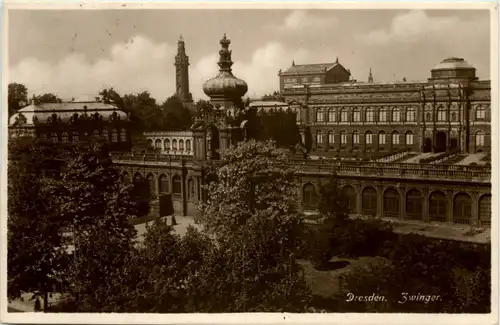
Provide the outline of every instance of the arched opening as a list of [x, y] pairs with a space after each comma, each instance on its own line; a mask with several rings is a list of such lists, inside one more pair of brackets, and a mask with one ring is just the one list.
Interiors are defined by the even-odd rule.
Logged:
[[[152, 139], [148, 139], [147, 142], [149, 148], [153, 148], [153, 141]], [[117, 136], [118, 138], [118, 135], [116, 131], [113, 131], [113, 139], [114, 141], [115, 139], [117, 140], [112, 142], [116, 142], [118, 141]]]
[[447, 197], [441, 191], [436, 191], [430, 196], [429, 201], [429, 217], [430, 221], [444, 222], [446, 221], [448, 201]]
[[422, 220], [423, 218], [423, 196], [418, 190], [412, 189], [410, 190], [409, 190], [406, 196], [406, 217], [407, 219], [416, 220]]
[[308, 183], [303, 186], [303, 205], [305, 210], [315, 210], [317, 207], [317, 195], [316, 190], [314, 185], [310, 183]]
[[479, 222], [481, 227], [491, 227], [491, 195], [484, 195], [480, 198], [479, 203]]
[[150, 194], [153, 195], [157, 194], [156, 193], [155, 184], [153, 173], [152, 175], [151, 173], [147, 175], [147, 180]]
[[169, 192], [169, 181], [168, 177], [164, 174], [161, 174], [159, 178], [159, 192], [160, 194], [164, 194]]
[[437, 153], [446, 151], [446, 147], [447, 137], [445, 132], [437, 132], [436, 134], [435, 151]]
[[351, 186], [348, 185], [342, 188], [342, 193], [347, 200], [348, 202], [348, 209], [349, 213], [356, 213], [357, 211], [357, 195], [355, 189]]
[[367, 187], [363, 190], [362, 197], [362, 211], [363, 215], [366, 215], [375, 217], [377, 214], [377, 193], [375, 189], [371, 187]]
[[431, 152], [432, 150], [432, 140], [429, 138], [425, 138], [423, 151], [424, 153]]
[[134, 184], [138, 184], [138, 183], [142, 182], [143, 178], [141, 174], [140, 173], [136, 173], [134, 176]]
[[161, 149], [162, 145], [161, 141], [162, 140], [159, 139], [155, 140], [155, 148], [157, 149]]
[[398, 191], [392, 188], [388, 188], [384, 193], [383, 204], [383, 213], [384, 217], [391, 218], [399, 218], [400, 216], [400, 197]]
[[470, 224], [470, 220], [472, 215], [472, 200], [470, 196], [464, 193], [460, 193], [455, 196], [453, 204], [453, 222], [460, 224], [466, 224], [466, 225]]
[[172, 181], [172, 193], [175, 197], [176, 196], [180, 197], [182, 193], [182, 189], [181, 178], [179, 175], [174, 175]]

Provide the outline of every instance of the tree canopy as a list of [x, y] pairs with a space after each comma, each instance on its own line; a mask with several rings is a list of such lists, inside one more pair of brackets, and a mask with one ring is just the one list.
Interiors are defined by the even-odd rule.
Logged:
[[28, 91], [26, 86], [22, 84], [16, 83], [10, 83], [8, 86], [8, 113], [10, 117], [13, 114], [28, 103]]

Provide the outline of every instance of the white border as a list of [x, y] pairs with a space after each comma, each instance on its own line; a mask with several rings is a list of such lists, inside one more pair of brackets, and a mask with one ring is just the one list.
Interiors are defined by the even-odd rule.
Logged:
[[[68, 3], [58, 3], [42, 1], [35, 3], [29, 0], [15, 2], [6, 0], [4, 4], [2, 31], [2, 47], [3, 51], [2, 70], [2, 107], [0, 115], [2, 122], [0, 145], [3, 154], [0, 163], [0, 172], [0, 233], [1, 237], [0, 248], [1, 257], [0, 264], [2, 268], [0, 274], [0, 321], [10, 323], [43, 323], [64, 324], [68, 323], [83, 324], [91, 323], [100, 324], [118, 323], [125, 324], [150, 324], [177, 323], [204, 324], [210, 323], [231, 324], [329, 324], [333, 323], [338, 324], [422, 324], [426, 322], [433, 324], [498, 324], [498, 218], [498, 164], [499, 144], [497, 140], [497, 127], [499, 120], [498, 89], [498, 8], [495, 2], [365, 2], [358, 1], [329, 3], [325, 2], [232, 2], [226, 1], [216, 2], [156, 2], [142, 3], [85, 1]], [[275, 314], [261, 313], [247, 314], [243, 313], [227, 314], [55, 314], [29, 313], [8, 313], [6, 296], [7, 286], [6, 266], [7, 256], [7, 190], [7, 118], [8, 50], [8, 10], [20, 10], [24, 9], [38, 9], [61, 10], [76, 9], [81, 10], [124, 9], [461, 9], [465, 10], [476, 9], [490, 9], [491, 35], [491, 105], [492, 117], [491, 121], [492, 147], [492, 216], [493, 222], [491, 238], [492, 244], [492, 313], [480, 315], [461, 314], [457, 315], [437, 314], [358, 314], [353, 313], [335, 314]]]

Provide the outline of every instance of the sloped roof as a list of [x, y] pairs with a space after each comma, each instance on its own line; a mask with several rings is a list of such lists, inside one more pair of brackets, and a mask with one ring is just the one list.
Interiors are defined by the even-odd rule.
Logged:
[[289, 69], [284, 72], [286, 74], [291, 73], [289, 74], [306, 73], [319, 73], [327, 71], [340, 64], [336, 62], [332, 63], [326, 63], [312, 64], [296, 65], [292, 65]]

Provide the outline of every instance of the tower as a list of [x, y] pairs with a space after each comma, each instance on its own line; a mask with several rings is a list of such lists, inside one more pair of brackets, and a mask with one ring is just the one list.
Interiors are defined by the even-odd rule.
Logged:
[[370, 67], [368, 79], [368, 83], [373, 83], [373, 80], [372, 71]]
[[175, 55], [176, 79], [176, 95], [184, 104], [193, 103], [192, 96], [189, 90], [189, 58], [186, 54], [184, 41], [181, 34], [178, 44], [178, 49], [176, 57]]

